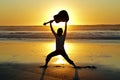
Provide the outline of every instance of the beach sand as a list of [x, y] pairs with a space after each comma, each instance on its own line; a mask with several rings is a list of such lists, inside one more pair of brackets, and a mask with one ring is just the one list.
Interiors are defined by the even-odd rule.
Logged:
[[120, 63], [119, 65], [120, 57], [120, 51], [119, 49], [120, 45], [120, 41], [106, 41], [102, 40], [96, 41], [82, 41], [78, 40], [72, 41], [67, 42], [66, 46], [66, 50], [70, 58], [74, 61], [76, 65], [81, 66], [93, 66], [91, 65], [98, 67], [95, 69], [86, 68], [76, 69], [71, 66], [71, 65], [64, 63], [64, 65], [58, 64], [57, 63], [60, 63], [58, 61], [56, 64], [51, 64], [62, 59], [61, 57], [56, 57], [51, 60], [48, 66], [50, 66], [46, 69], [42, 68], [39, 67], [43, 65], [44, 65], [46, 56], [47, 55], [52, 51], [54, 50], [54, 42], [52, 41], [43, 41], [45, 40], [37, 41], [18, 41], [12, 40], [14, 41], [7, 40], [9, 41], [0, 41], [0, 80], [120, 80]]
[[70, 65], [58, 65], [60, 66], [52, 65], [48, 65], [50, 66], [46, 69], [44, 68], [40, 68], [40, 65], [44, 65], [42, 64], [35, 63], [33, 64], [19, 64], [13, 63], [15, 64], [11, 63], [13, 64], [7, 63], [1, 63], [0, 66], [0, 80], [119, 80], [120, 78], [120, 72], [116, 70], [113, 71], [113, 69], [106, 68], [102, 66], [98, 65], [95, 66], [98, 68], [94, 69], [82, 68], [80, 69], [74, 68]]

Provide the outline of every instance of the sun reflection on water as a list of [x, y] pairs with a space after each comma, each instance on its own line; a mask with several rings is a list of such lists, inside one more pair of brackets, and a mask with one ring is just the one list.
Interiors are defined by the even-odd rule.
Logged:
[[53, 61], [53, 64], [66, 64], [66, 62], [61, 55], [59, 55], [58, 54], [57, 59], [54, 63]]
[[[55, 62], [54, 59], [52, 63], [55, 64], [67, 64], [67, 61], [62, 57], [64, 56], [59, 55], [54, 58], [56, 58]], [[69, 57], [69, 53], [71, 52], [71, 49], [73, 49], [73, 47], [71, 43], [67, 43], [67, 41], [64, 46], [67, 54], [68, 54]], [[49, 47], [51, 51], [54, 51], [55, 49], [55, 44], [56, 43], [52, 42], [47, 46]]]

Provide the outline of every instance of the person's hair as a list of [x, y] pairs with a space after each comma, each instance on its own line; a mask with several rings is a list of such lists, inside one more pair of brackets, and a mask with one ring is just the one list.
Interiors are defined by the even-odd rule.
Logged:
[[58, 28], [57, 33], [57, 35], [61, 36], [63, 32], [63, 29], [62, 28]]

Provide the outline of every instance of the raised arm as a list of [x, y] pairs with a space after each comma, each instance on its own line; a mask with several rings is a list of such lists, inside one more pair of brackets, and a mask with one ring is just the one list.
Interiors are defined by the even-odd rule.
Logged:
[[52, 22], [54, 21], [50, 21], [50, 26], [51, 30], [55, 37], [56, 37], [56, 34], [52, 26]]
[[64, 34], [63, 34], [66, 38], [67, 30], [67, 22], [65, 22], [65, 27]]

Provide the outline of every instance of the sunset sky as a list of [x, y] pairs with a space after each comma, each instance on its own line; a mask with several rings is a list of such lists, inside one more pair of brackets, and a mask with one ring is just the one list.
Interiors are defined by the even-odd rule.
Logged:
[[120, 0], [0, 0], [0, 25], [41, 25], [45, 22], [48, 21], [54, 17], [52, 16], [56, 14], [61, 10], [67, 10], [69, 14], [70, 20], [69, 19], [69, 24], [74, 25], [84, 25], [101, 24], [120, 24]]

